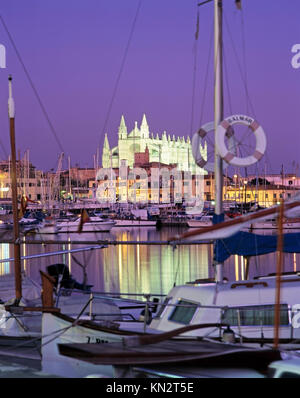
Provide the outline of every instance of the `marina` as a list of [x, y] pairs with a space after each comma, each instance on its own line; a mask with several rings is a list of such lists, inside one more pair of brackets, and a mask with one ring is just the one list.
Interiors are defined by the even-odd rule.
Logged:
[[[298, 296], [300, 285], [300, 180], [297, 160], [279, 158], [280, 174], [273, 173], [269, 157], [276, 158], [274, 147], [279, 121], [272, 125], [266, 102], [256, 113], [250, 87], [256, 87], [256, 80], [248, 80], [248, 51], [254, 59], [257, 50], [246, 46], [245, 37], [259, 43], [255, 32], [246, 33], [245, 22], [253, 21], [254, 6], [246, 0], [206, 0], [183, 6], [176, 0], [169, 10], [160, 4], [162, 14], [154, 6], [138, 0], [134, 6], [122, 3], [117, 11], [105, 1], [84, 9], [80, 1], [71, 9], [61, 6], [59, 14], [55, 0], [52, 8], [35, 9], [37, 14], [54, 15], [62, 32], [50, 40], [47, 32], [40, 35], [48, 40], [40, 62], [48, 57], [48, 50], [67, 49], [68, 59], [62, 53], [47, 79], [39, 80], [40, 69], [28, 68], [7, 24], [7, 18], [19, 35], [25, 32], [13, 23], [10, 15], [18, 15], [20, 4], [0, 19], [0, 25], [6, 35], [9, 59], [13, 56], [18, 63], [6, 71], [6, 47], [0, 44], [0, 68], [7, 72], [0, 85], [7, 88], [8, 124], [0, 127], [9, 133], [9, 152], [0, 141], [4, 156], [0, 163], [0, 378], [128, 379], [177, 378], [300, 378], [300, 306]], [[143, 70], [154, 73], [158, 66], [148, 69], [143, 59], [147, 52], [136, 30], [156, 36], [156, 46], [163, 45], [157, 33], [163, 34], [169, 19], [174, 33], [193, 38], [193, 50], [185, 51], [178, 35], [175, 41], [173, 59], [160, 61], [159, 68], [166, 77], [157, 80], [158, 91], [152, 92], [155, 80], [146, 75], [139, 81]], [[120, 47], [120, 37], [102, 33], [101, 17], [104, 30], [111, 30], [108, 20], [126, 23], [130, 27], [127, 44]], [[81, 57], [75, 66], [68, 63], [77, 40], [82, 52], [89, 51], [89, 74]], [[77, 162], [87, 156], [97, 130], [101, 139], [93, 149], [93, 167], [81, 167]], [[36, 105], [60, 152], [46, 141], [44, 128], [36, 110]], [[169, 16], [156, 21], [163, 29], [146, 28], [152, 17], [165, 14]], [[114, 69], [118, 63], [109, 56], [122, 47], [122, 56], [118, 73]], [[177, 137], [164, 129], [169, 117], [172, 121]], [[130, 121], [134, 107], [142, 116], [139, 123]], [[27, 99], [29, 88], [20, 90], [24, 80], [28, 84], [36, 104]], [[28, 149], [20, 156], [27, 138], [38, 153]], [[241, 40], [237, 54], [231, 31]], [[138, 91], [142, 86], [149, 93], [150, 103]], [[32, 163], [51, 162], [46, 171]], [[66, 11], [73, 29], [65, 31]], [[184, 101], [176, 106], [169, 101], [172, 96]], [[154, 128], [163, 128], [162, 134], [151, 132], [152, 116]], [[51, 112], [60, 128], [58, 135], [50, 116]], [[169, 95], [164, 106], [159, 103], [164, 93]], [[211, 21], [210, 37], [203, 28]], [[96, 125], [97, 117], [102, 120], [102, 133]], [[136, 72], [129, 58], [135, 55]], [[237, 70], [242, 81], [237, 90]], [[198, 75], [202, 74], [206, 70], [199, 88]], [[126, 83], [126, 97], [122, 96], [122, 86]], [[160, 47], [158, 59], [167, 51]], [[151, 117], [140, 105], [153, 111]], [[190, 128], [187, 127], [187, 111], [190, 115]], [[173, 22], [179, 17], [183, 28]], [[192, 94], [187, 95], [187, 86], [192, 86]], [[23, 41], [23, 49], [33, 50]], [[75, 165], [68, 152], [75, 154]], [[124, 17], [130, 11], [132, 19]]]

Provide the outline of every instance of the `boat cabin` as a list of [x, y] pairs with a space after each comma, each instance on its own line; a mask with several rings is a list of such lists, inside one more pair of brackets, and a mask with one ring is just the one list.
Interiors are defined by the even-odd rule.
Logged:
[[[208, 280], [200, 280], [173, 288], [163, 302], [152, 321], [149, 327], [162, 331], [167, 331], [184, 326], [207, 323], [228, 325], [235, 335], [245, 339], [261, 339], [266, 340], [274, 338], [275, 301], [276, 285], [276, 277], [273, 273], [267, 276], [257, 277], [252, 280], [245, 280], [236, 282], [218, 283]], [[282, 274], [281, 283], [280, 326], [279, 331], [280, 338], [285, 339], [300, 338], [300, 273]], [[199, 336], [220, 337], [220, 328], [212, 327], [188, 332], [184, 336]]]

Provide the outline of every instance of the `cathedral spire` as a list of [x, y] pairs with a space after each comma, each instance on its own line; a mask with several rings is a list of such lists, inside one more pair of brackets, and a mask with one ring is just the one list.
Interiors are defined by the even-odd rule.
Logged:
[[108, 138], [107, 133], [105, 133], [104, 146], [105, 149], [110, 149]]
[[147, 115], [143, 114], [142, 122], [140, 127], [141, 135], [144, 138], [149, 138], [149, 127], [147, 121], [146, 116]]
[[142, 123], [141, 122], [141, 127], [148, 127], [147, 118], [146, 120], [146, 116], [147, 115], [143, 114]]
[[121, 119], [118, 131], [119, 139], [126, 139], [127, 137], [127, 128], [125, 122], [124, 116], [122, 114]]
[[107, 133], [105, 133], [104, 144], [103, 143], [102, 156], [102, 167], [107, 168], [111, 167], [110, 166], [110, 147], [108, 139]]

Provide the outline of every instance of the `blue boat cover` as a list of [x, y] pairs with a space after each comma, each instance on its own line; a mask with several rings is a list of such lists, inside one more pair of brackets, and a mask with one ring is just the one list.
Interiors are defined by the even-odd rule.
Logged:
[[[251, 256], [266, 254], [277, 251], [278, 237], [277, 235], [262, 235], [240, 231], [230, 237], [216, 240], [214, 244], [214, 261], [218, 263], [222, 263], [232, 255]], [[283, 251], [287, 253], [300, 253], [300, 233], [288, 233], [283, 235]], [[214, 217], [213, 222], [216, 223], [223, 221], [222, 215]]]
[[[218, 263], [222, 263], [232, 255], [253, 256], [271, 253], [277, 251], [277, 243], [278, 239], [277, 235], [260, 235], [241, 231], [227, 238], [217, 240], [214, 245], [214, 260]], [[283, 235], [283, 251], [287, 253], [300, 253], [300, 233], [289, 233]]]

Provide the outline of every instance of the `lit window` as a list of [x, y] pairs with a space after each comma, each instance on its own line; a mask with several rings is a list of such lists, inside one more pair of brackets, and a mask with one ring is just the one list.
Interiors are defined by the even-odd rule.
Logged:
[[[274, 325], [275, 309], [275, 305], [262, 305], [260, 306], [250, 306], [236, 307], [230, 308], [224, 311], [222, 318], [222, 322], [230, 325], [231, 326], [239, 326], [239, 317], [240, 319], [240, 326], [269, 326]], [[280, 325], [289, 325], [288, 306], [287, 304], [281, 304], [280, 309]]]

